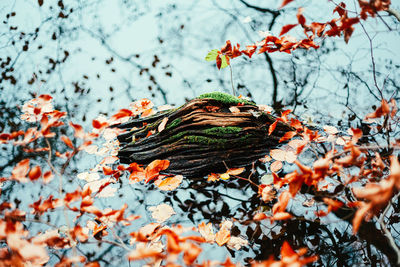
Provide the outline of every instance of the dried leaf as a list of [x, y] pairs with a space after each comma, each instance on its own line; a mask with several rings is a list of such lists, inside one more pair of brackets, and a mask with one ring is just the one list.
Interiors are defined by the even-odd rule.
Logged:
[[177, 176], [169, 177], [168, 177], [164, 179], [156, 179], [154, 183], [160, 190], [169, 191], [176, 189], [181, 183], [183, 179], [183, 176], [181, 175], [175, 175]]
[[228, 169], [226, 173], [232, 175], [238, 175], [242, 173], [245, 169], [246, 168], [242, 167], [240, 168], [232, 168]]
[[283, 166], [282, 162], [280, 161], [277, 161], [273, 162], [270, 166], [270, 170], [273, 172], [278, 172]]
[[229, 231], [226, 227], [222, 227], [216, 234], [215, 236], [215, 240], [218, 245], [221, 246], [225, 244], [229, 241], [231, 237], [230, 234], [230, 229]]
[[199, 224], [198, 227], [199, 232], [201, 235], [207, 241], [205, 242], [213, 243], [215, 240], [215, 236], [212, 225], [213, 224], [209, 223], [207, 225], [203, 222]]
[[333, 126], [326, 125], [324, 126], [323, 127], [324, 131], [329, 134], [334, 135], [338, 133], [338, 129], [337, 128]]
[[28, 182], [28, 180], [26, 177], [28, 173], [29, 169], [29, 164], [30, 160], [28, 159], [23, 159], [25, 160], [21, 160], [14, 168], [11, 173], [12, 174], [11, 178], [20, 182]]
[[152, 212], [151, 216], [155, 219], [156, 219], [158, 223], [161, 223], [165, 221], [171, 217], [172, 215], [176, 214], [173, 208], [169, 205], [163, 203], [157, 206], [153, 206], [148, 208], [148, 210]]
[[168, 117], [164, 117], [162, 121], [159, 125], [158, 128], [158, 132], [162, 132], [165, 128], [166, 125], [168, 121]]
[[246, 246], [248, 245], [248, 241], [245, 239], [241, 237], [233, 236], [232, 235], [227, 244], [227, 246], [231, 249], [239, 250], [242, 248], [240, 247]]
[[231, 106], [230, 108], [229, 106], [229, 110], [232, 112], [230, 113], [240, 113], [240, 109], [235, 106]]
[[74, 147], [71, 140], [67, 137], [68, 136], [63, 135], [62, 134], [61, 139], [66, 145], [72, 149], [74, 149]]
[[158, 176], [160, 171], [164, 170], [168, 168], [170, 163], [168, 160], [155, 160], [149, 164], [146, 168], [145, 170], [145, 174], [146, 180], [145, 178], [145, 183], [147, 183]]
[[285, 151], [281, 149], [272, 149], [270, 152], [270, 156], [277, 161], [285, 161], [285, 157], [286, 151]]

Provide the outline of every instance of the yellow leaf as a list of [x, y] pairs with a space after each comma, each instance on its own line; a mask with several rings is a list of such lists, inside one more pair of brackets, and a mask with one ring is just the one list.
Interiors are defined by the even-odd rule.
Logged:
[[230, 239], [230, 232], [227, 228], [223, 227], [216, 233], [215, 240], [218, 245], [221, 246], [228, 242]]
[[227, 180], [231, 177], [230, 176], [228, 173], [225, 173], [220, 175], [220, 179]]

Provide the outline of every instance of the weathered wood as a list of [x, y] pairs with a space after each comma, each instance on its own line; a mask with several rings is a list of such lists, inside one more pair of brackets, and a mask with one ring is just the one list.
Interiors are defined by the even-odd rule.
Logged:
[[[226, 166], [231, 167], [240, 167], [248, 165], [267, 154], [270, 148], [275, 147], [282, 136], [288, 131], [293, 129], [289, 125], [279, 122], [274, 132], [268, 136], [269, 126], [275, 121], [275, 117], [262, 111], [252, 102], [244, 100], [222, 93], [209, 93], [201, 96], [176, 109], [171, 109], [147, 118], [134, 119], [117, 127], [129, 130], [118, 136], [121, 148], [118, 155], [122, 164], [134, 162], [146, 165], [156, 159], [166, 159], [170, 160], [170, 166], [166, 171], [167, 173], [184, 175], [188, 177], [193, 177], [226, 170]], [[164, 118], [169, 118], [164, 130], [158, 133], [158, 127]], [[234, 114], [228, 109], [233, 105], [241, 111]], [[149, 131], [155, 132], [148, 137]]]

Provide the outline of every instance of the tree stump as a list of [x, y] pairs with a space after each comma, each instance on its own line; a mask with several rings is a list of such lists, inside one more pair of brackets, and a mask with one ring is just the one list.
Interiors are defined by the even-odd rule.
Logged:
[[[158, 113], [154, 116], [134, 119], [116, 127], [129, 130], [117, 137], [121, 147], [118, 154], [121, 163], [130, 163], [134, 162], [146, 165], [157, 159], [166, 159], [170, 161], [170, 167], [164, 172], [174, 174], [181, 174], [187, 177], [197, 177], [214, 172], [225, 172], [227, 166], [230, 168], [246, 166], [266, 155], [270, 149], [278, 145], [281, 137], [288, 131], [293, 130], [289, 125], [279, 122], [271, 135], [268, 134], [269, 126], [274, 122], [276, 118], [264, 112], [253, 102], [238, 98], [224, 93], [215, 92], [202, 95], [180, 107]], [[159, 132], [159, 125], [167, 120], [166, 127]], [[149, 135], [149, 130], [154, 133]]]

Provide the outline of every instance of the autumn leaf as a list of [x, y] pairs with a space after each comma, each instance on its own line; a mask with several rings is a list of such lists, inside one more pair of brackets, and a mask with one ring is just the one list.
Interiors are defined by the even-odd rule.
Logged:
[[231, 249], [240, 250], [243, 246], [247, 246], [249, 242], [245, 239], [241, 237], [237, 236], [231, 236], [227, 244], [227, 247]]
[[215, 61], [218, 55], [218, 51], [219, 51], [218, 49], [214, 49], [212, 50], [206, 55], [205, 60], [208, 61]]
[[21, 160], [14, 168], [11, 173], [12, 174], [11, 178], [20, 182], [27, 182], [28, 180], [26, 177], [28, 173], [29, 169], [29, 164], [30, 160], [28, 159], [23, 159], [25, 160]]
[[270, 170], [273, 172], [278, 172], [281, 168], [282, 170], [283, 165], [281, 161], [274, 161], [270, 166]]
[[232, 168], [228, 169], [226, 173], [232, 175], [238, 175], [242, 173], [245, 169], [246, 168], [242, 167], [240, 168]]
[[163, 203], [157, 206], [153, 206], [148, 208], [149, 211], [151, 211], [151, 216], [155, 219], [156, 219], [158, 223], [161, 223], [165, 221], [171, 217], [172, 215], [176, 214], [173, 208], [169, 205]]
[[28, 175], [31, 181], [32, 181], [36, 180], [40, 178], [42, 173], [41, 170], [40, 166], [36, 166], [34, 167], [30, 170], [29, 175]]
[[233, 113], [240, 113], [240, 109], [235, 106], [230, 106], [232, 107], [229, 107], [230, 112]]
[[181, 175], [175, 175], [177, 176], [169, 177], [168, 177], [164, 179], [158, 179], [154, 181], [154, 183], [160, 190], [169, 191], [176, 189], [181, 183], [183, 179], [183, 176]]
[[280, 6], [279, 9], [281, 9], [288, 4], [293, 1], [295, 0], [283, 0], [283, 1]]
[[145, 183], [147, 183], [158, 176], [160, 171], [164, 170], [168, 168], [170, 163], [168, 160], [155, 160], [152, 162], [146, 167], [145, 172]]
[[164, 117], [160, 124], [159, 124], [158, 128], [158, 132], [162, 132], [164, 130], [166, 125], [168, 121], [168, 117]]
[[280, 36], [281, 36], [288, 32], [292, 29], [298, 25], [297, 23], [295, 24], [290, 24], [283, 26], [279, 35]]
[[278, 121], [276, 119], [275, 122], [270, 125], [269, 128], [269, 129], [268, 133], [270, 136], [275, 129], [277, 125]]
[[229, 241], [231, 236], [230, 234], [230, 230], [225, 227], [223, 227], [216, 233], [215, 238], [215, 240], [218, 245], [221, 246], [225, 244]]
[[215, 240], [215, 235], [213, 230], [212, 225], [211, 223], [206, 224], [203, 222], [198, 225], [198, 230], [201, 235], [207, 241], [205, 242], [213, 243]]
[[378, 118], [386, 115], [389, 114], [390, 110], [390, 108], [388, 102], [384, 99], [382, 99], [381, 104], [381, 106], [379, 107], [373, 112], [365, 116], [366, 119], [371, 118]]
[[270, 152], [270, 156], [274, 159], [278, 161], [285, 161], [285, 151], [281, 149], [272, 149]]
[[75, 124], [71, 122], [69, 122], [69, 124], [72, 128], [73, 126], [74, 132], [74, 136], [77, 138], [81, 138], [82, 140], [85, 136], [85, 134], [82, 126], [78, 124]]
[[279, 141], [279, 143], [286, 141], [290, 139], [296, 135], [298, 133], [295, 131], [289, 131], [285, 133], [284, 136], [281, 137]]
[[67, 136], [63, 135], [60, 137], [63, 142], [69, 147], [72, 149], [74, 149], [74, 147], [71, 140], [67, 137]]
[[222, 69], [227, 67], [230, 63], [229, 62], [229, 57], [225, 55], [219, 55], [217, 58], [217, 65], [218, 69]]
[[324, 131], [329, 134], [334, 135], [338, 133], [338, 129], [337, 128], [333, 126], [326, 125], [324, 126], [323, 127]]

